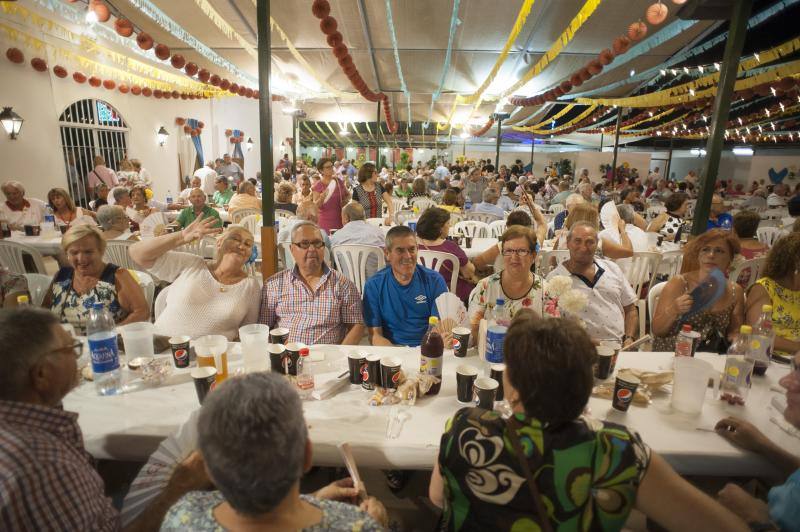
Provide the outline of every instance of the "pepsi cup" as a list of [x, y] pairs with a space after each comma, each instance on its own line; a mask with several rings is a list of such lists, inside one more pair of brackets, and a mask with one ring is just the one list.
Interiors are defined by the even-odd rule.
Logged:
[[207, 394], [212, 390], [216, 383], [217, 370], [213, 367], [206, 366], [193, 368], [190, 373], [194, 383], [200, 404], [202, 404]]
[[490, 378], [498, 382], [498, 387], [497, 389], [496, 400], [501, 402], [504, 398], [503, 381], [503, 375], [506, 369], [506, 365], [503, 363], [498, 363], [496, 364], [491, 364], [489, 370], [490, 368]]
[[381, 361], [381, 382], [384, 388], [391, 389], [397, 389], [399, 383], [401, 368], [401, 361], [398, 357], [390, 356], [388, 357], [384, 357]]
[[349, 353], [348, 358], [349, 380], [351, 384], [362, 385], [362, 374], [364, 373], [366, 365], [366, 356], [359, 353]]
[[612, 407], [617, 410], [623, 412], [627, 412], [640, 382], [640, 380], [629, 372], [619, 372], [615, 382], [614, 393], [612, 399]]
[[269, 344], [268, 349], [270, 361], [270, 367], [272, 372], [279, 373], [283, 373], [284, 369], [282, 365], [283, 359], [284, 354], [286, 350], [284, 344]]
[[486, 377], [475, 379], [474, 387], [476, 399], [476, 407], [488, 410], [493, 410], [499, 384], [496, 380]]
[[299, 342], [293, 342], [286, 345], [286, 351], [282, 363], [285, 374], [296, 376], [298, 373], [300, 353], [300, 350], [308, 346]]
[[190, 364], [190, 336], [177, 336], [169, 338], [169, 342], [171, 349], [173, 358], [173, 362], [176, 368], [187, 368]]
[[269, 334], [271, 343], [276, 344], [281, 344], [286, 345], [288, 341], [289, 334], [289, 330], [285, 328], [276, 328], [271, 330], [270, 330]]
[[456, 368], [456, 375], [457, 397], [458, 402], [464, 404], [469, 404], [473, 403], [475, 381], [476, 381], [478, 373], [477, 369], [470, 365], [466, 364], [462, 364]]
[[456, 357], [465, 357], [468, 349], [470, 334], [471, 332], [469, 328], [463, 327], [455, 327], [452, 332], [452, 348]]
[[380, 355], [368, 355], [366, 358], [366, 363], [363, 367], [362, 376], [362, 389], [373, 391], [376, 387], [381, 385], [380, 370]]

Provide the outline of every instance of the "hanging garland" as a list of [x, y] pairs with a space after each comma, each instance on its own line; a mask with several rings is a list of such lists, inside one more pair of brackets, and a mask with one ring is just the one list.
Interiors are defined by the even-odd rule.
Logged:
[[372, 102], [382, 102], [388, 127], [391, 133], [396, 133], [398, 126], [392, 116], [388, 96], [384, 93], [375, 93], [369, 89], [355, 66], [347, 47], [344, 43], [342, 34], [337, 30], [338, 24], [334, 17], [330, 17], [330, 3], [326, 0], [314, 0], [312, 7], [312, 13], [321, 20], [320, 29], [327, 37], [327, 43], [332, 49], [333, 54], [337, 59], [342, 70], [362, 97]]
[[408, 136], [408, 129], [409, 125], [412, 121], [411, 108], [411, 94], [405, 81], [399, 56], [398, 46], [392, 12], [391, 4], [391, 0], [385, 0], [385, 5], [387, 12], [387, 22], [389, 29], [389, 33], [393, 48], [393, 55], [402, 91], [406, 99], [407, 107], [407, 113], [408, 119], [406, 127], [406, 131]]
[[474, 137], [479, 137], [485, 134], [492, 127], [494, 123], [494, 119], [490, 118], [489, 119], [484, 126], [483, 126], [479, 129], [470, 133]]
[[[458, 16], [459, 9], [461, 0], [454, 0], [453, 8], [449, 28], [448, 43], [445, 56], [445, 59], [439, 83], [432, 95], [428, 118], [424, 123], [424, 127], [427, 127], [431, 119], [435, 102], [440, 98], [444, 85], [445, 80], [447, 75], [450, 71], [450, 66], [452, 55], [452, 49], [456, 28], [460, 23]], [[439, 129], [437, 126], [437, 136]]]
[[228, 39], [235, 40], [253, 59], [258, 60], [258, 55], [255, 49], [219, 14], [207, 0], [194, 0], [195, 3], [207, 17]]
[[554, 134], [570, 128], [588, 117], [597, 109], [598, 105], [591, 105], [572, 120], [558, 127], [550, 129], [537, 129], [534, 127], [527, 127], [513, 126], [513, 131], [523, 131], [532, 132], [538, 134]]
[[183, 132], [187, 135], [193, 137], [200, 136], [204, 127], [204, 123], [198, 120], [196, 128], [192, 128], [192, 126], [188, 124], [189, 118], [177, 117], [175, 119], [175, 125], [183, 128]]
[[245, 135], [243, 131], [239, 130], [238, 135], [234, 135], [232, 129], [226, 129], [224, 132], [226, 137], [231, 144], [239, 144], [244, 142]]

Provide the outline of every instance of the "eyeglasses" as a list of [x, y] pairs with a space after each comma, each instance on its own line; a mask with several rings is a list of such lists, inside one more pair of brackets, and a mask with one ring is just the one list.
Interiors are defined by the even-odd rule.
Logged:
[[53, 352], [63, 352], [72, 351], [76, 359], [82, 357], [84, 344], [80, 341], [76, 340], [73, 344], [53, 350]]
[[726, 249], [718, 247], [703, 247], [699, 252], [699, 254], [709, 255], [713, 254], [720, 255], [726, 255], [729, 253]]
[[292, 244], [300, 248], [301, 249], [306, 250], [312, 247], [315, 249], [320, 249], [326, 245], [322, 240], [318, 240], [310, 241], [305, 240], [300, 242], [293, 242]]
[[520, 249], [502, 249], [502, 255], [508, 257], [515, 255], [520, 256], [518, 257], [523, 257], [527, 256], [532, 253], [532, 250], [524, 248]]

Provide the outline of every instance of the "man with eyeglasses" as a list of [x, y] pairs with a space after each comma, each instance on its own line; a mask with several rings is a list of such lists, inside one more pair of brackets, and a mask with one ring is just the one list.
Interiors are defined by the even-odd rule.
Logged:
[[[0, 528], [7, 530], [120, 530], [119, 514], [105, 494], [103, 481], [95, 470], [91, 456], [86, 452], [76, 413], [62, 410], [62, 400], [79, 382], [77, 359], [81, 355], [83, 344], [61, 327], [56, 316], [46, 310], [26, 308], [14, 310], [0, 310], [0, 343], [5, 349], [0, 360]], [[168, 508], [189, 491], [211, 487], [199, 454], [194, 454], [175, 468], [165, 488], [128, 528], [132, 530], [153, 530], [158, 528]]]
[[439, 316], [435, 303], [437, 297], [448, 290], [442, 275], [417, 263], [417, 241], [414, 233], [406, 226], [394, 226], [387, 234], [384, 254], [388, 266], [375, 274], [365, 283], [363, 300], [364, 318], [372, 345], [395, 345], [418, 346], [427, 329], [429, 316]]
[[262, 291], [262, 301], [258, 321], [272, 328], [279, 327], [289, 329], [289, 341], [309, 344], [338, 344], [355, 345], [359, 343], [364, 333], [361, 302], [357, 289], [353, 283], [342, 274], [328, 267], [324, 261], [324, 251], [325, 245], [320, 228], [312, 222], [300, 221], [291, 231], [291, 252], [296, 267], [276, 273], [265, 282]]

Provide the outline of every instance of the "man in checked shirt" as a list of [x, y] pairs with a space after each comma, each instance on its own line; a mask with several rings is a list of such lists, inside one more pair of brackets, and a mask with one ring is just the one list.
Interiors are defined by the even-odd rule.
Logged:
[[[56, 316], [45, 310], [24, 308], [17, 310], [0, 310], [0, 530], [120, 530], [119, 514], [105, 495], [103, 481], [94, 469], [92, 457], [86, 452], [77, 419], [78, 413], [63, 411], [61, 400], [79, 381], [77, 361], [84, 345], [61, 327]], [[209, 489], [210, 485], [201, 456], [196, 452], [175, 468], [166, 488], [127, 530], [156, 530], [170, 506], [190, 490]]]

